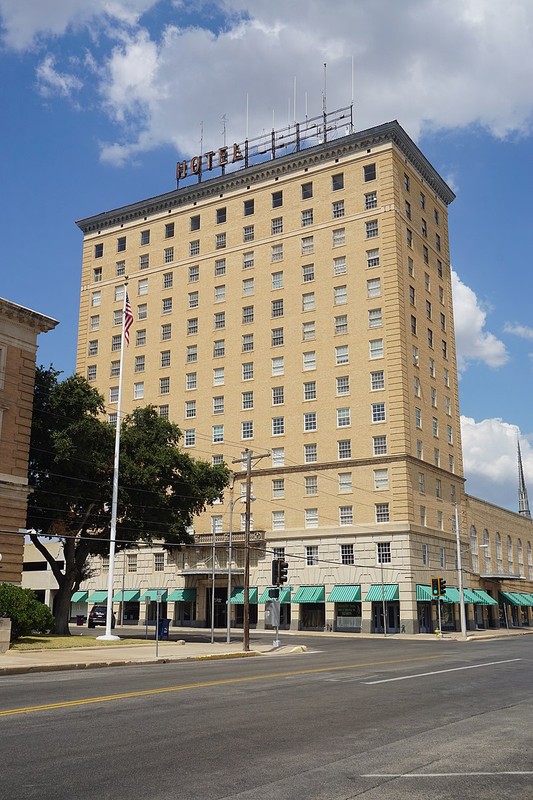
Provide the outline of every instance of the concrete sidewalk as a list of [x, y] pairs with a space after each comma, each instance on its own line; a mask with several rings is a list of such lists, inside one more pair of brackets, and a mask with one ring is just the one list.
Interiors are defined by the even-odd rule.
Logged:
[[[304, 652], [307, 648], [298, 641], [301, 636], [314, 638], [317, 642], [325, 638], [336, 638], [349, 639], [356, 645], [359, 639], [386, 639], [392, 643], [396, 641], [435, 641], [435, 634], [392, 634], [386, 637], [382, 634], [320, 633], [289, 631], [280, 632], [281, 646], [275, 647], [271, 636], [252, 637], [249, 652], [244, 652], [240, 632], [236, 632], [237, 640], [230, 643], [223, 641], [195, 641], [190, 629], [173, 629], [171, 641], [159, 641], [156, 654], [156, 641], [139, 638], [138, 643], [126, 644], [103, 644], [99, 646], [50, 650], [46, 649], [26, 651], [11, 650], [4, 654], [0, 654], [0, 675], [17, 674], [37, 672], [95, 668], [141, 664], [169, 663], [177, 661], [237, 658]], [[533, 634], [533, 629], [493, 629], [469, 632], [466, 639], [456, 632], [444, 633], [442, 642], [470, 643], [521, 635]], [[134, 631], [121, 629], [121, 633], [132, 635]], [[189, 640], [179, 638], [183, 633]]]

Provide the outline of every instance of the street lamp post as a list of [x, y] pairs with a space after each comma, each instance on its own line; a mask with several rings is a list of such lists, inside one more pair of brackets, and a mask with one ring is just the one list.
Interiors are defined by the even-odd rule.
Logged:
[[387, 635], [386, 604], [384, 585], [383, 559], [383, 553], [382, 551], [380, 560], [381, 574], [382, 601], [383, 624], [384, 634], [385, 638]]
[[454, 517], [456, 541], [457, 570], [458, 576], [458, 584], [460, 599], [460, 615], [461, 635], [465, 638], [467, 638], [466, 618], [466, 611], [463, 584], [462, 563], [459, 522], [458, 507], [457, 503], [455, 503], [454, 512]]

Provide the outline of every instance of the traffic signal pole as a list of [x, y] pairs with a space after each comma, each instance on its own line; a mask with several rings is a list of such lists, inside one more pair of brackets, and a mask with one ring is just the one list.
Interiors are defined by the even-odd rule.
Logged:
[[459, 518], [458, 511], [458, 506], [456, 502], [454, 510], [454, 516], [456, 540], [457, 568], [458, 576], [458, 585], [460, 597], [460, 617], [461, 633], [464, 638], [467, 638], [466, 613], [463, 583], [462, 562], [460, 540]]

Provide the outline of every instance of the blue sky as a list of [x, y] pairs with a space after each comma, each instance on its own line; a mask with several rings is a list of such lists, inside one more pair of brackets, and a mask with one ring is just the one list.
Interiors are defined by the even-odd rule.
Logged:
[[191, 0], [0, 0], [1, 123], [2, 251], [0, 295], [60, 320], [55, 331], [40, 337], [39, 362], [70, 373], [74, 371], [82, 239], [74, 220], [173, 189], [175, 159], [198, 152], [201, 127], [206, 147], [218, 147], [222, 140], [222, 117], [226, 115], [228, 142], [245, 138], [247, 105], [250, 137], [303, 116], [320, 114], [324, 81], [323, 63], [327, 63], [327, 102], [330, 110], [349, 104], [354, 91], [356, 129], [397, 118], [458, 195], [449, 212], [458, 351], [461, 364], [460, 394], [467, 492], [517, 510], [516, 436], [520, 436], [526, 476], [533, 496], [533, 361], [531, 188], [533, 184], [533, 4], [528, 0], [373, 0], [221, 0], [209, 3]]

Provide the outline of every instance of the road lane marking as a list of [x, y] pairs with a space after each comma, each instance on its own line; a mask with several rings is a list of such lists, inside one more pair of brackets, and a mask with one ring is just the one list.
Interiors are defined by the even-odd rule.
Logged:
[[514, 659], [504, 660], [472, 665], [429, 672], [383, 679], [372, 681], [362, 681], [360, 682], [366, 685], [372, 685], [390, 682], [406, 680], [458, 671], [473, 669], [502, 664], [512, 663], [523, 660], [520, 658], [516, 658]]
[[533, 775], [533, 771], [501, 771], [497, 772], [461, 772], [439, 773], [373, 773], [359, 775], [363, 778], [426, 778], [451, 777], [504, 776], [524, 776]]
[[26, 713], [67, 708], [126, 699], [204, 688], [280, 678], [284, 678], [344, 670], [409, 663], [425, 660], [442, 659], [443, 653], [432, 656], [423, 656], [401, 659], [375, 661], [291, 671], [249, 676], [245, 676], [186, 684], [168, 687], [155, 688], [87, 698], [40, 705], [0, 710], [0, 717]]

